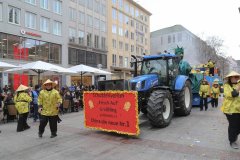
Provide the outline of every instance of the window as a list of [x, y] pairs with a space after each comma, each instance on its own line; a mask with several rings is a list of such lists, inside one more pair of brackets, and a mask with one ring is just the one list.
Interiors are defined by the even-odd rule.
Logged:
[[87, 8], [91, 10], [92, 10], [93, 6], [93, 0], [87, 0]]
[[40, 31], [47, 32], [49, 32], [49, 22], [50, 22], [49, 18], [41, 17], [40, 20]]
[[112, 54], [112, 65], [115, 66], [116, 66], [116, 55], [114, 54]]
[[134, 15], [134, 9], [131, 5], [130, 10], [130, 12], [133, 17]]
[[119, 56], [119, 67], [123, 67], [123, 56]]
[[62, 12], [62, 2], [59, 0], [53, 0], [53, 12], [59, 14], [63, 13]]
[[77, 30], [73, 28], [69, 28], [69, 42], [75, 43], [76, 31]]
[[49, 0], [40, 0], [40, 7], [44, 9], [47, 9], [48, 11], [49, 7]]
[[101, 20], [101, 24], [100, 28], [101, 26], [101, 31], [106, 32], [106, 22], [102, 21]]
[[168, 43], [171, 43], [171, 37], [172, 36], [168, 35]]
[[128, 45], [129, 44], [125, 43], [125, 51], [128, 51]]
[[106, 46], [106, 38], [105, 37], [101, 37], [101, 48], [105, 50], [107, 49]]
[[4, 4], [0, 3], [0, 21], [4, 20], [3, 19], [3, 5]]
[[73, 8], [69, 8], [69, 17], [71, 21], [76, 21], [77, 15], [77, 11]]
[[36, 16], [37, 18], [36, 14], [30, 13], [31, 12], [26, 12], [25, 15], [25, 27], [33, 29], [36, 29]]
[[10, 23], [19, 24], [20, 24], [20, 9], [10, 6], [9, 5], [9, 10], [8, 14], [9, 12], [9, 17], [8, 18]]
[[134, 34], [135, 33], [131, 32], [131, 39], [134, 40]]
[[123, 36], [123, 30], [120, 26], [119, 28], [119, 35], [122, 36]]
[[93, 25], [93, 20], [92, 16], [88, 15], [87, 16], [87, 23], [89, 27], [92, 27]]
[[117, 4], [117, 0], [112, 0], [112, 4], [115, 5]]
[[117, 47], [117, 42], [114, 38], [112, 41], [112, 47], [116, 49]]
[[113, 20], [117, 20], [117, 10], [113, 8], [112, 11], [112, 18]]
[[98, 28], [99, 30], [100, 24], [99, 25], [100, 22], [98, 18], [95, 18], [94, 22], [94, 26], [97, 30]]
[[79, 21], [81, 24], [85, 24], [85, 14], [83, 12], [79, 12]]
[[124, 21], [126, 25], [127, 24], [128, 26], [129, 22], [129, 18], [126, 14], [125, 17]]
[[112, 25], [112, 33], [115, 33], [116, 35], [117, 31], [117, 26], [116, 25]]
[[87, 35], [87, 45], [88, 47], [92, 47], [92, 35], [93, 34], [89, 33]]
[[118, 0], [118, 2], [119, 8], [123, 8], [123, 0]]
[[129, 13], [129, 7], [128, 3], [125, 3], [125, 11], [128, 15]]
[[128, 30], [126, 28], [125, 33], [125, 37], [128, 38]]
[[85, 0], [78, 0], [79, 4], [83, 6], [85, 6]]
[[94, 46], [95, 48], [99, 48], [99, 37], [100, 36], [96, 35], [94, 37]]
[[36, 0], [26, 0], [24, 1], [30, 4], [36, 5]]
[[104, 17], [106, 14], [106, 8], [105, 4], [101, 4], [101, 8], [100, 11], [101, 9], [101, 13]]
[[135, 13], [135, 17], [138, 18], [139, 14], [139, 12], [136, 8]]
[[57, 21], [54, 21], [53, 24], [53, 34], [61, 36], [62, 34], [61, 35], [62, 31], [62, 23]]
[[173, 35], [173, 43], [175, 43], [175, 35]]
[[84, 45], [84, 32], [80, 30], [79, 30], [78, 34], [79, 38], [79, 44]]
[[125, 57], [124, 60], [124, 67], [126, 67], [127, 69], [128, 65], [128, 57]]
[[123, 50], [123, 42], [121, 41], [119, 41], [119, 49], [122, 50]]
[[178, 33], [177, 39], [178, 37], [178, 42], [181, 42], [182, 40], [182, 33]]
[[131, 52], [134, 52], [134, 45], [131, 45]]
[[100, 9], [100, 2], [98, 0], [94, 0], [94, 11], [97, 13], [99, 13]]
[[118, 18], [120, 23], [123, 23], [123, 14], [120, 12], [119, 11]]

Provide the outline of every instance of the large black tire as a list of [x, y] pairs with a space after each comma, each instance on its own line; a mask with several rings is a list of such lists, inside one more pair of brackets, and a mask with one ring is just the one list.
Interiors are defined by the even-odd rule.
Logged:
[[186, 116], [190, 114], [192, 107], [192, 94], [191, 83], [188, 81], [187, 80], [182, 90], [179, 92], [174, 93], [174, 103], [175, 107], [174, 114], [178, 116]]
[[169, 125], [172, 119], [173, 113], [173, 104], [172, 97], [169, 91], [161, 90], [155, 90], [157, 91], [153, 91], [153, 92], [150, 96], [149, 101], [148, 99], [147, 115], [152, 126], [156, 127], [161, 128], [165, 127]]

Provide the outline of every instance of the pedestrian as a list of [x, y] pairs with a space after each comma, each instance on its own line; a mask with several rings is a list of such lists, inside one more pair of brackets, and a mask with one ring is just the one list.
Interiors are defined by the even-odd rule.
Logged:
[[212, 85], [211, 90], [211, 99], [212, 97], [211, 102], [212, 108], [215, 108], [213, 107], [217, 108], [218, 106], [218, 98], [220, 94], [220, 89], [219, 84], [217, 79], [215, 79]]
[[214, 62], [210, 59], [209, 58], [207, 65], [209, 69], [209, 74], [210, 76], [214, 76], [214, 72], [215, 62]]
[[234, 71], [231, 71], [225, 78], [226, 82], [224, 85], [224, 100], [221, 109], [224, 114], [225, 114], [229, 124], [228, 127], [228, 137], [230, 144], [231, 147], [235, 149], [237, 149], [239, 148], [237, 142], [238, 136], [240, 132], [240, 99], [239, 95], [240, 87], [237, 83], [240, 79], [240, 74]]
[[38, 106], [38, 97], [40, 89], [39, 85], [35, 85], [34, 90], [31, 91], [32, 95], [32, 100], [33, 98], [32, 102], [33, 108], [33, 116], [34, 122], [38, 121], [36, 120], [39, 119]]
[[17, 110], [19, 115], [17, 127], [17, 132], [20, 132], [30, 128], [30, 127], [27, 123], [27, 119], [29, 112], [29, 104], [32, 100], [31, 96], [29, 95], [28, 90], [29, 88], [26, 86], [21, 84], [17, 89], [15, 94], [14, 99], [15, 106]]
[[42, 86], [42, 90], [40, 92], [38, 99], [38, 104], [39, 110], [38, 110], [41, 115], [41, 116], [38, 135], [40, 139], [41, 138], [44, 132], [46, 126], [48, 122], [50, 122], [49, 123], [51, 134], [50, 138], [53, 138], [57, 136], [57, 124], [60, 120], [58, 116], [59, 110], [59, 108], [62, 102], [62, 99], [58, 91], [53, 88], [56, 86], [56, 83], [48, 79]]
[[209, 94], [209, 91], [210, 87], [206, 79], [204, 78], [201, 83], [199, 92], [200, 98], [200, 111], [204, 110], [203, 109], [203, 104], [205, 107], [205, 111], [207, 111], [208, 107], [208, 102], [207, 102]]

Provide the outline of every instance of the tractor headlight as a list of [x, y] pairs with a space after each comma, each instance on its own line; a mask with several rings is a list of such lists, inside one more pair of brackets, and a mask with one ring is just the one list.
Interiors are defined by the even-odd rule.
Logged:
[[136, 83], [136, 90], [140, 90], [141, 88], [141, 81], [140, 81]]

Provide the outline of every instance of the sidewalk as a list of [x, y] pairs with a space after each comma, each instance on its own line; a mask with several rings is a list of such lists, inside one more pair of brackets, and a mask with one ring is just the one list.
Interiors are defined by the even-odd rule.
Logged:
[[198, 108], [193, 108], [191, 115], [186, 117], [174, 117], [171, 124], [166, 128], [158, 129], [152, 128], [144, 115], [140, 115], [140, 127], [141, 133], [138, 138], [92, 130], [84, 128], [83, 124], [83, 111], [61, 115], [62, 122], [58, 126], [58, 136], [55, 138], [50, 138], [50, 133], [49, 126], [46, 127], [46, 130], [41, 139], [37, 136], [39, 122], [34, 123], [32, 119], [27, 120], [32, 129], [17, 133], [16, 130], [17, 122], [12, 122], [0, 125], [0, 130], [3, 130], [0, 134], [0, 160], [40, 160], [38, 159], [50, 160], [56, 159], [61, 160], [117, 160], [127, 159], [128, 160], [148, 160], [152, 159], [161, 160], [196, 160], [215, 159], [240, 160], [240, 150], [230, 149], [227, 138], [227, 122], [225, 117], [218, 108], [211, 108], [209, 104], [209, 110], [200, 112]]

